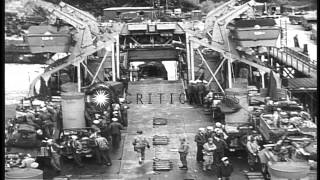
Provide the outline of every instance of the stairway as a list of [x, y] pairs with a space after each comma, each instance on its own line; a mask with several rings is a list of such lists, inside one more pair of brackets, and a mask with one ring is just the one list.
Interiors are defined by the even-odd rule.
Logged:
[[146, 80], [138, 81], [129, 83], [128, 92], [130, 93], [127, 97], [128, 101], [134, 104], [152, 105], [153, 104], [161, 105], [176, 104], [184, 104], [186, 100], [182, 83], [180, 80], [176, 81], [156, 80], [152, 79], [148, 79]]

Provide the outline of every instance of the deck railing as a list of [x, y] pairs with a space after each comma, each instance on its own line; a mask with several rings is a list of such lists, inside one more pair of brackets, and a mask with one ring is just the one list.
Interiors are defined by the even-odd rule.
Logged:
[[303, 54], [295, 51], [289, 48], [286, 48], [282, 49], [274, 47], [270, 47], [269, 50], [269, 54], [283, 63], [294, 68], [299, 71], [307, 75], [311, 75], [311, 73], [317, 70], [317, 67], [314, 62], [313, 64], [310, 60], [310, 58]]

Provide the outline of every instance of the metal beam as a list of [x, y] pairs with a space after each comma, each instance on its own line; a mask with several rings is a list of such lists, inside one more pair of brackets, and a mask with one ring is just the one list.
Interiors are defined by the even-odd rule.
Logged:
[[198, 48], [197, 50], [198, 52], [202, 60], [202, 61], [207, 67], [210, 73], [217, 83], [221, 91], [224, 93], [224, 91], [219, 82], [216, 78], [214, 74], [211, 69], [207, 63], [200, 50]]
[[137, 44], [140, 45], [140, 43], [132, 37], [129, 38]]
[[76, 56], [74, 54], [70, 55], [66, 63], [62, 64], [58, 66], [53, 69], [43, 73], [36, 77], [32, 82], [29, 87], [29, 95], [32, 96], [33, 96], [33, 90], [36, 83], [40, 78], [41, 77], [51, 76], [51, 74], [52, 74], [67, 67], [71, 65], [76, 65], [85, 60], [86, 57], [108, 46], [109, 46], [114, 43], [103, 43], [99, 42], [97, 47], [96, 48], [90, 47], [91, 48], [86, 48], [86, 53], [81, 54]]
[[[214, 77], [216, 75], [226, 60], [224, 57], [222, 61], [217, 68], [214, 73]], [[212, 77], [211, 77], [207, 85], [208, 86], [209, 86], [211, 82], [212, 82], [214, 78]]]
[[107, 53], [108, 55], [107, 51], [108, 53], [107, 48], [104, 56], [100, 64], [99, 65], [99, 66], [95, 74], [91, 83], [91, 85], [94, 83], [100, 71], [102, 66], [107, 58]]
[[191, 72], [190, 57], [190, 45], [191, 41], [189, 40], [189, 36], [190, 37], [188, 33], [186, 33], [186, 46], [187, 54], [186, 52], [187, 56], [187, 64], [188, 74], [187, 72], [188, 76], [188, 81], [192, 80], [191, 79], [190, 70]]
[[81, 71], [80, 67], [81, 69], [80, 63], [82, 62], [79, 62], [77, 66], [77, 80], [78, 88], [78, 92], [81, 92]]
[[220, 47], [215, 45], [211, 45], [205, 42], [200, 41], [200, 40], [193, 37], [190, 37], [190, 41], [192, 41], [198, 43], [200, 45], [204, 46], [220, 53], [225, 58], [231, 60], [232, 63], [235, 60], [237, 60], [244, 63], [266, 72], [270, 72], [271, 70], [268, 68], [264, 66], [258, 64], [254, 62], [246, 60], [246, 59], [240, 57], [225, 50], [220, 48]]
[[94, 76], [86, 65], [86, 63], [85, 65], [82, 61], [81, 63], [85, 69], [85, 73], [86, 71], [93, 79]]
[[116, 69], [115, 54], [115, 43], [112, 43], [112, 81], [114, 81], [115, 83], [116, 79]]
[[119, 35], [118, 33], [116, 40], [116, 66], [117, 74], [116, 74], [118, 79], [120, 79], [120, 44], [119, 39]]
[[191, 73], [191, 79], [194, 80], [195, 80], [194, 65], [194, 53], [193, 44], [191, 41], [190, 46], [190, 59]]

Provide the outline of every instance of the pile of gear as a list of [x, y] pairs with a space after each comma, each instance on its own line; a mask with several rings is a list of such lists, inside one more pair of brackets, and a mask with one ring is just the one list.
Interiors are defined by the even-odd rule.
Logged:
[[267, 98], [266, 99], [266, 104], [254, 107], [253, 111], [255, 116], [259, 116], [261, 121], [265, 122], [270, 128], [281, 129], [288, 131], [294, 131], [294, 130], [305, 133], [314, 131], [316, 132], [317, 125], [313, 122], [311, 117], [309, 113], [305, 111], [299, 103], [295, 101], [289, 101], [285, 100], [275, 101], [275, 102]]
[[38, 168], [39, 164], [36, 162], [35, 158], [32, 158], [30, 154], [16, 153], [10, 153], [5, 155], [5, 170], [6, 172], [10, 170], [10, 168], [18, 167], [19, 168]]
[[52, 138], [55, 134], [55, 129], [60, 126], [62, 120], [62, 116], [61, 112], [60, 105], [52, 102], [37, 101], [33, 103], [25, 103], [19, 104], [16, 110], [16, 116], [8, 120], [5, 127], [6, 137], [6, 147], [39, 147], [42, 140]]

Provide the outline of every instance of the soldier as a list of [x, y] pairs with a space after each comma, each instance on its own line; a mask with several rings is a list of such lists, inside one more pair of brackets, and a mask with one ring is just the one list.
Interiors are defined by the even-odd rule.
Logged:
[[210, 90], [206, 96], [204, 98], [205, 107], [208, 108], [210, 108], [212, 103], [213, 103], [214, 93], [213, 95], [213, 90]]
[[47, 137], [52, 137], [53, 133], [53, 129], [54, 125], [52, 121], [51, 116], [48, 111], [47, 108], [43, 107], [40, 111], [39, 117], [43, 124], [44, 131]]
[[82, 165], [81, 155], [82, 145], [80, 141], [76, 139], [78, 139], [79, 138], [75, 135], [71, 136], [71, 143], [70, 141], [71, 147], [72, 155], [76, 163], [79, 167], [84, 167], [83, 163]]
[[198, 80], [202, 81], [204, 78], [205, 74], [205, 70], [203, 66], [203, 64], [201, 64], [197, 67], [199, 67], [199, 71], [198, 69], [199, 75], [197, 79]]
[[51, 158], [50, 162], [53, 167], [58, 173], [61, 172], [60, 153], [60, 149], [64, 147], [59, 145], [55, 142], [55, 140], [54, 139], [50, 139], [46, 142], [48, 142], [48, 147], [49, 153], [51, 157]]
[[189, 84], [187, 88], [187, 94], [189, 102], [189, 104], [191, 104], [196, 103], [195, 90], [195, 85], [194, 87], [195, 81], [191, 81], [193, 80], [189, 81]]
[[121, 140], [121, 131], [119, 131], [124, 129], [124, 127], [119, 123], [117, 118], [112, 118], [112, 121], [109, 126], [110, 132], [112, 139], [112, 144], [114, 148], [118, 148], [119, 144]]
[[125, 99], [123, 98], [119, 98], [120, 106], [120, 114], [122, 115], [123, 125], [123, 126], [127, 127], [128, 126], [128, 122], [127, 111], [128, 108], [125, 104], [124, 106]]
[[221, 138], [225, 140], [228, 138], [228, 134], [227, 136], [224, 126], [224, 124], [223, 126], [220, 122], [216, 122], [215, 125], [215, 129], [214, 130], [215, 134], [219, 134], [223, 137]]
[[226, 157], [224, 157], [220, 160], [223, 162], [219, 164], [217, 173], [218, 179], [219, 180], [229, 180], [231, 175], [233, 171], [233, 165], [230, 163], [228, 158]]
[[35, 120], [36, 119], [34, 114], [36, 113], [31, 110], [27, 110], [26, 117], [26, 123], [33, 126], [37, 129], [41, 128], [40, 127], [39, 125], [34, 122]]
[[214, 152], [217, 148], [215, 144], [214, 145], [213, 140], [212, 138], [208, 138], [208, 142], [203, 145], [204, 162], [203, 165], [203, 171], [210, 170], [211, 170], [211, 165], [213, 164], [213, 160]]
[[205, 134], [206, 140], [207, 142], [209, 137], [210, 138], [211, 137], [212, 138], [214, 131], [213, 130], [213, 126], [207, 126]]
[[94, 120], [92, 125], [91, 126], [94, 130], [96, 132], [101, 132], [100, 127], [99, 127], [101, 122], [98, 120]]
[[199, 105], [203, 105], [204, 103], [203, 104], [203, 99], [205, 94], [206, 88], [203, 82], [199, 80], [195, 81], [197, 82], [196, 87], [197, 94], [196, 94], [198, 102]]
[[197, 160], [198, 162], [202, 162], [204, 161], [203, 156], [203, 146], [206, 142], [205, 132], [205, 128], [199, 128], [199, 132], [197, 133], [195, 137], [195, 141], [197, 144]]
[[138, 134], [134, 139], [133, 143], [132, 143], [134, 147], [134, 152], [135, 150], [138, 154], [139, 160], [139, 164], [142, 164], [143, 160], [144, 162], [145, 156], [145, 148], [148, 147], [146, 148], [150, 149], [150, 147], [149, 143], [146, 138], [146, 137], [141, 134], [144, 133], [140, 130], [136, 132], [138, 133], [136, 134]]
[[95, 140], [98, 147], [97, 159], [99, 164], [101, 164], [101, 161], [106, 161], [104, 162], [107, 166], [111, 166], [111, 160], [109, 154], [109, 150], [110, 148], [108, 140], [106, 138], [102, 137], [100, 132], [97, 132], [96, 134], [96, 138]]
[[110, 135], [111, 137], [110, 130], [108, 127], [108, 124], [106, 123], [102, 123], [101, 132], [101, 136], [105, 138], [110, 142], [111, 140], [111, 138]]
[[223, 159], [225, 152], [226, 147], [227, 149], [227, 145], [226, 143], [222, 138], [222, 134], [220, 133], [215, 133], [213, 140], [214, 145], [215, 143], [216, 149], [214, 156], [214, 162], [216, 166], [217, 164], [221, 159], [222, 157]]
[[189, 145], [187, 143], [185, 138], [180, 138], [180, 141], [181, 143], [178, 149], [179, 155], [180, 155], [180, 159], [182, 164], [183, 165], [178, 168], [183, 169], [187, 170], [188, 169], [187, 162], [187, 157], [189, 149]]
[[120, 106], [119, 109], [117, 107], [116, 110], [113, 111], [113, 118], [117, 118], [120, 124], [121, 123], [123, 126], [123, 119], [121, 113], [119, 112]]
[[250, 171], [254, 171], [256, 162], [257, 162], [258, 154], [258, 152], [260, 148], [258, 144], [256, 142], [253, 136], [248, 136], [248, 141], [246, 147], [247, 145], [248, 159], [249, 169]]

